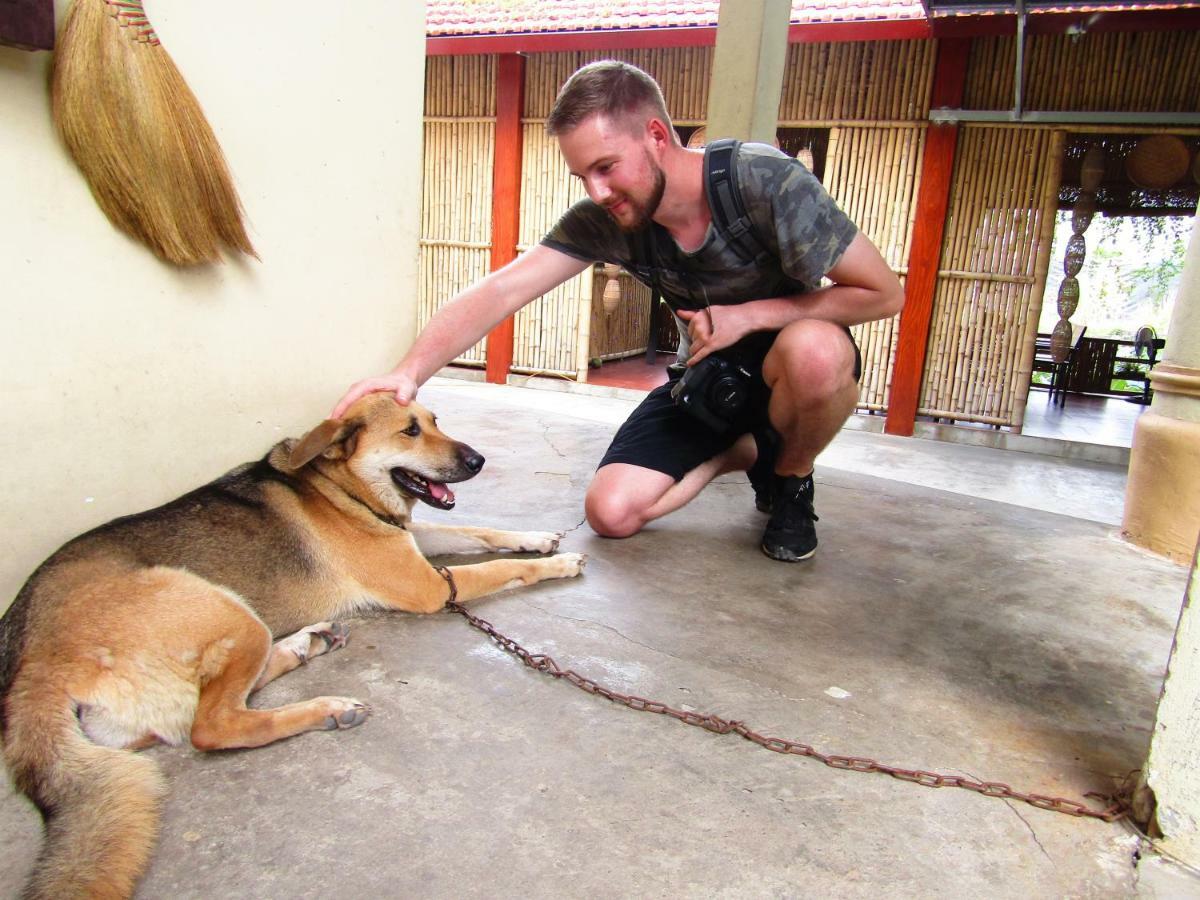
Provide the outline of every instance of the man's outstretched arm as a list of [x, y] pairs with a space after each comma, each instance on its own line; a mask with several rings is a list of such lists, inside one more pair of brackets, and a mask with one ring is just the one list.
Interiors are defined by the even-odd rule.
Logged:
[[398, 403], [406, 405], [415, 398], [418, 388], [443, 366], [472, 346], [505, 319], [536, 298], [583, 271], [590, 263], [538, 244], [507, 265], [463, 290], [433, 316], [400, 362], [388, 373], [354, 383], [334, 408], [331, 418], [340, 418], [352, 403], [369, 392], [392, 391]]

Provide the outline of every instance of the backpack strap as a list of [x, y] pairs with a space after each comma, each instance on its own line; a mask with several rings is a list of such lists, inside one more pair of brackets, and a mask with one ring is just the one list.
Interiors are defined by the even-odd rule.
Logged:
[[707, 175], [706, 190], [714, 225], [744, 262], [754, 262], [770, 255], [760, 239], [744, 206], [737, 178], [736, 161], [741, 142], [735, 139], [725, 138], [711, 142], [706, 146], [705, 157]]

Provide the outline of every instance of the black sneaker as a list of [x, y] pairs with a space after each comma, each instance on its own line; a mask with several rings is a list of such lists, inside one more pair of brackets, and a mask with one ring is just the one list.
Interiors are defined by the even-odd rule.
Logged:
[[761, 547], [766, 555], [779, 561], [796, 562], [810, 558], [815, 553], [817, 542], [814, 523], [818, 518], [813, 509], [814, 483], [811, 474], [805, 477], [793, 476], [775, 476], [773, 497], [772, 514], [763, 536]]
[[755, 495], [755, 506], [760, 512], [771, 513], [774, 483], [776, 479], [774, 472], [780, 441], [778, 433], [769, 426], [762, 430], [753, 433], [757, 448], [756, 460], [747, 473]]

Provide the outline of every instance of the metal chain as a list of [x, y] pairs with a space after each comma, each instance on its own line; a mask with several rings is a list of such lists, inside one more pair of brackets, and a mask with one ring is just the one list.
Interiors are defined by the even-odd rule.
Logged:
[[1108, 802], [1106, 808], [1098, 809], [1079, 801], [1014, 790], [1007, 784], [887, 765], [868, 758], [821, 753], [806, 743], [762, 735], [752, 730], [742, 722], [707, 714], [673, 708], [664, 703], [615, 691], [569, 669], [563, 669], [548, 655], [531, 653], [513, 640], [497, 631], [492, 624], [470, 613], [456, 600], [457, 592], [448, 570], [439, 570], [451, 587], [451, 597], [447, 602], [447, 609], [459, 614], [504, 650], [520, 659], [526, 666], [557, 679], [564, 679], [587, 693], [597, 695], [635, 710], [664, 715], [718, 734], [734, 734], [774, 752], [808, 757], [819, 761], [832, 768], [871, 773], [882, 773], [901, 780], [929, 787], [954, 787], [968, 790], [990, 797], [1021, 801], [1036, 807], [1078, 817], [1089, 817], [1111, 822], [1126, 817], [1130, 808], [1124, 799], [1090, 792], [1084, 796]]

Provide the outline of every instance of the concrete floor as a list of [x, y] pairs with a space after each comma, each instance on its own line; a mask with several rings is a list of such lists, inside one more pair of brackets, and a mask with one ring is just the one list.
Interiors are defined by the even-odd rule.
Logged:
[[[763, 524], [744, 476], [724, 477], [691, 505], [626, 542], [598, 539], [583, 522], [582, 497], [593, 467], [632, 402], [437, 379], [421, 393], [447, 430], [489, 457], [482, 475], [458, 489], [458, 509], [442, 515], [422, 506], [422, 517], [511, 528], [566, 530], [565, 548], [591, 555], [584, 577], [509, 592], [478, 604], [475, 611], [515, 639], [618, 690], [740, 720], [767, 734], [808, 742], [819, 750], [1010, 784], [1020, 790], [1075, 798], [1100, 790], [1142, 764], [1187, 572], [1115, 539], [1125, 473], [1112, 466], [845, 430], [822, 458], [816, 476], [821, 548], [812, 562], [792, 566], [769, 561], [756, 548]], [[350, 647], [294, 672], [260, 692], [256, 705], [269, 706], [326, 693], [358, 696], [375, 709], [367, 724], [350, 732], [311, 734], [259, 750], [202, 755], [185, 748], [151, 750], [171, 782], [161, 842], [139, 896], [150, 897], [995, 897], [1155, 897], [1196, 895], [1200, 882], [1158, 863], [1135, 865], [1138, 841], [1127, 829], [952, 789], [931, 790], [878, 775], [840, 771], [610, 704], [522, 667], [452, 614], [392, 615], [353, 621]], [[15, 894], [40, 842], [39, 818], [22, 797], [0, 798], [0, 897]]]

